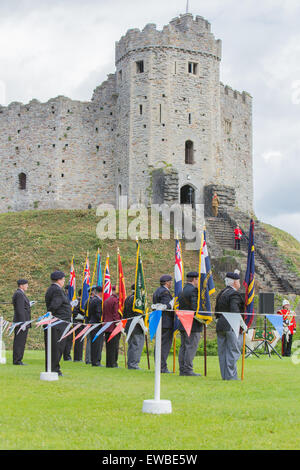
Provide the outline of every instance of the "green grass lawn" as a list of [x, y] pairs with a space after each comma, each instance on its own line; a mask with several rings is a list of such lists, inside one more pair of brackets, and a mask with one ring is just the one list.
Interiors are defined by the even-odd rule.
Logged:
[[[119, 357], [119, 369], [94, 368], [83, 363], [61, 362], [64, 375], [56, 382], [44, 382], [40, 380], [40, 372], [44, 371], [44, 356], [42, 351], [25, 351], [24, 361], [29, 365], [25, 367], [12, 366], [12, 351], [7, 351], [7, 364], [0, 366], [1, 400], [0, 417], [0, 449], [7, 449], [51, 449], [139, 450], [258, 449], [300, 449], [299, 402], [299, 379], [300, 365], [293, 364], [290, 358], [264, 357], [246, 359], [245, 380], [225, 382], [220, 379], [218, 357], [208, 357], [208, 377], [181, 377], [177, 374], [161, 375], [161, 398], [171, 400], [173, 412], [169, 415], [150, 415], [142, 413], [143, 400], [154, 398], [154, 369], [152, 356], [150, 372], [146, 367], [146, 357], [142, 358], [143, 371], [129, 371], [125, 369], [123, 356]], [[203, 357], [195, 357], [195, 371], [203, 372]], [[241, 370], [241, 360], [238, 365]]]

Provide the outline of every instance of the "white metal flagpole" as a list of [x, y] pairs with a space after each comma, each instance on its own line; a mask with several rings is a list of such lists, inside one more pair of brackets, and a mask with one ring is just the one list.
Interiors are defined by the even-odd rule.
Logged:
[[[51, 326], [49, 325], [47, 332], [47, 371], [45, 372], [41, 372], [40, 376], [40, 380], [49, 381], [54, 381], [58, 380], [58, 374], [57, 372], [53, 372], [51, 371], [52, 353], [51, 337], [52, 335], [51, 329], [52, 330]], [[52, 316], [50, 312], [49, 320], [53, 319], [52, 318]]]
[[162, 322], [162, 317], [161, 317], [156, 331], [155, 340], [155, 381], [154, 400], [144, 400], [143, 405], [142, 411], [146, 413], [157, 414], [168, 414], [172, 413], [172, 408], [171, 401], [167, 400], [160, 400], [160, 390], [161, 368], [161, 344]]
[[6, 364], [6, 358], [4, 354], [3, 353], [4, 349], [3, 336], [3, 318], [1, 315], [0, 320], [0, 364]]

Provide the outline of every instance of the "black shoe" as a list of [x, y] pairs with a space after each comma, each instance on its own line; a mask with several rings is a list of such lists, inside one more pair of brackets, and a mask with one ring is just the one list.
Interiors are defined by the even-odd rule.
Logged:
[[24, 366], [28, 365], [26, 364], [21, 361], [22, 362], [14, 363], [12, 364], [14, 365], [19, 365]]
[[167, 374], [172, 373], [171, 371], [167, 370], [163, 371], [161, 371], [162, 375], [163, 373]]
[[64, 361], [72, 361], [72, 358], [70, 357], [66, 357], [68, 358], [64, 358]]
[[180, 376], [201, 376], [201, 374], [196, 373], [192, 372], [190, 373], [180, 373]]
[[58, 371], [58, 376], [63, 376], [62, 371]]

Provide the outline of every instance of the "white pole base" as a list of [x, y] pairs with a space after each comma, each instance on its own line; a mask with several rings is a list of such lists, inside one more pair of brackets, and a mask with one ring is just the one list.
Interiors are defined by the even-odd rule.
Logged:
[[6, 364], [6, 358], [0, 358], [0, 364]]
[[58, 379], [58, 373], [56, 372], [41, 372], [40, 375], [40, 380], [49, 381], [57, 381]]
[[143, 409], [141, 410], [145, 413], [156, 414], [168, 414], [172, 413], [172, 408], [171, 401], [167, 400], [144, 400], [143, 405]]

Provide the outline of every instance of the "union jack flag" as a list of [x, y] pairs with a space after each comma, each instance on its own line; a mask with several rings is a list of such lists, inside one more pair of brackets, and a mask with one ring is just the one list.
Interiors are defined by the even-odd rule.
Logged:
[[103, 302], [108, 298], [111, 296], [112, 292], [111, 279], [109, 269], [109, 256], [107, 256], [104, 272], [103, 289]]
[[90, 284], [90, 272], [89, 259], [87, 255], [86, 259], [85, 266], [83, 273], [83, 278], [82, 291], [81, 302], [80, 307], [83, 312], [84, 310], [85, 305], [89, 298], [89, 289], [88, 291]]

